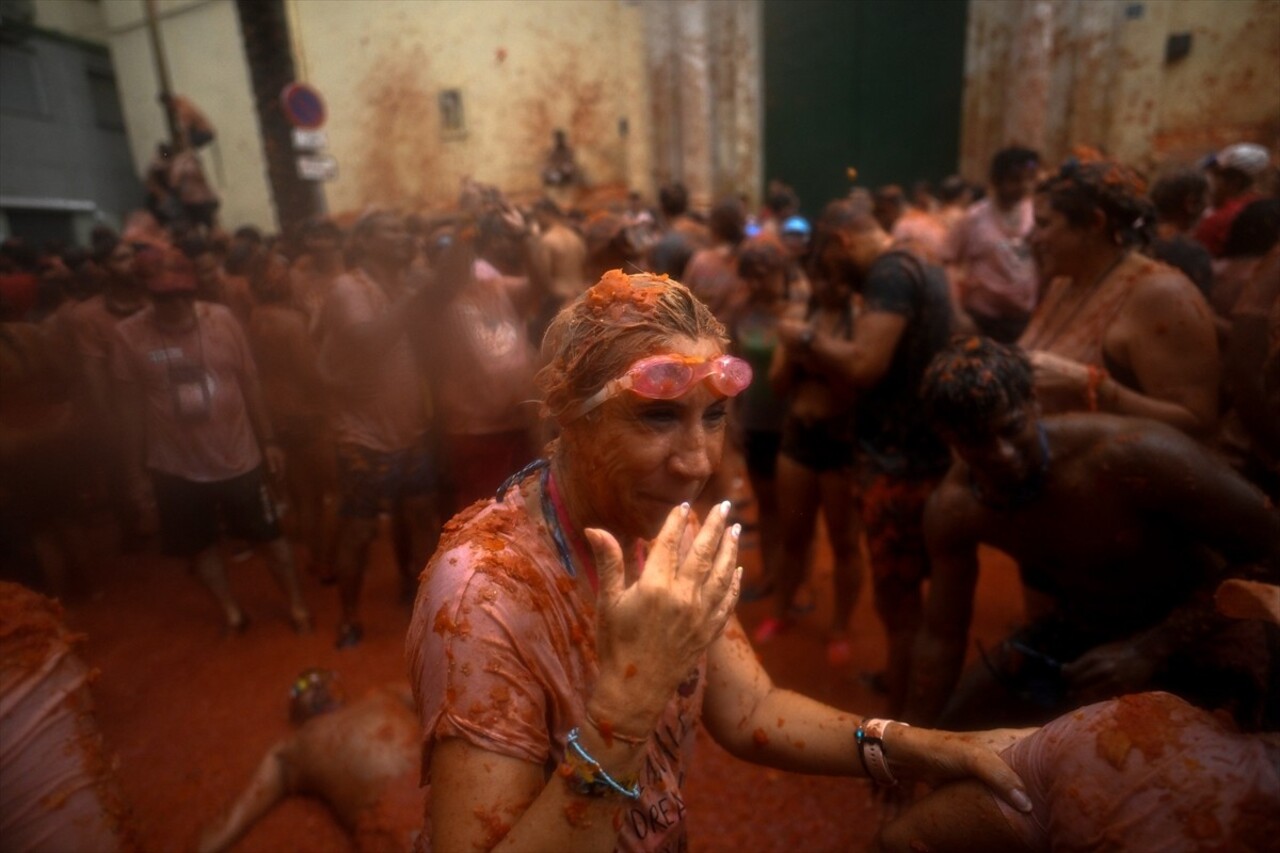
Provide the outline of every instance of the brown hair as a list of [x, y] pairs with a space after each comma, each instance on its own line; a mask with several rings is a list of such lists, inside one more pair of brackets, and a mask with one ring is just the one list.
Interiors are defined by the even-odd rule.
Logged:
[[556, 419], [580, 401], [584, 401], [642, 357], [661, 353], [663, 342], [672, 337], [712, 338], [723, 347], [728, 344], [725, 329], [708, 308], [678, 281], [649, 273], [630, 275], [614, 269], [557, 314], [546, 333], [542, 345], [543, 367], [536, 379], [544, 398], [544, 413]]

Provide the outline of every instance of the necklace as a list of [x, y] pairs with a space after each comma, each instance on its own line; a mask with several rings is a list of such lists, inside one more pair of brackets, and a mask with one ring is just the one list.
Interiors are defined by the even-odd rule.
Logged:
[[1030, 342], [1026, 349], [1047, 350], [1070, 328], [1072, 323], [1080, 313], [1085, 305], [1089, 304], [1101, 285], [1110, 275], [1130, 254], [1126, 251], [1122, 251], [1113, 262], [1106, 267], [1084, 291], [1082, 296], [1069, 312], [1064, 320], [1056, 325], [1051, 334], [1046, 330], [1037, 334], [1034, 342]]
[[1009, 510], [1022, 508], [1037, 498], [1043, 490], [1052, 460], [1052, 456], [1046, 429], [1041, 421], [1037, 426], [1038, 441], [1042, 456], [1040, 466], [1006, 495], [996, 496], [988, 495], [977, 481], [971, 467], [969, 471], [969, 488], [975, 499], [988, 508], [999, 510]]
[[593, 561], [582, 550], [572, 546], [565, 529], [573, 529], [552, 475], [550, 460], [541, 458], [530, 463], [512, 475], [500, 486], [495, 499], [501, 504], [509, 488], [531, 474], [540, 471], [540, 506], [560, 562], [570, 577], [576, 578], [574, 552], [578, 551], [578, 562], [586, 567], [587, 575], [594, 590], [598, 583]]

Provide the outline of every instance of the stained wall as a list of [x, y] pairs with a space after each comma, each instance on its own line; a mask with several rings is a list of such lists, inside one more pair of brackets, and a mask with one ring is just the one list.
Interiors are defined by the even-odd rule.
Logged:
[[[1255, 141], [1280, 151], [1280, 1], [1254, 0], [971, 0], [967, 37], [961, 171], [968, 178], [981, 181], [992, 153], [1014, 141], [1041, 150], [1049, 161], [1060, 160], [1076, 143], [1100, 147], [1122, 160], [1151, 169], [1170, 162], [1190, 162], [1233, 141]], [[1165, 60], [1169, 36], [1190, 34], [1191, 50], [1182, 58]]]

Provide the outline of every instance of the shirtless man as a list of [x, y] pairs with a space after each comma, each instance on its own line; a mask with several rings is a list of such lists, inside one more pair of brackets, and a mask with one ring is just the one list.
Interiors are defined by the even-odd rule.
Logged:
[[[924, 625], [914, 647], [907, 718], [914, 722], [955, 727], [1040, 722], [1075, 705], [1157, 685], [1205, 700], [1223, 701], [1242, 688], [1226, 683], [1228, 662], [1213, 660], [1221, 639], [1204, 594], [1220, 571], [1208, 548], [1240, 567], [1253, 560], [1280, 560], [1280, 518], [1261, 494], [1183, 434], [1156, 422], [1102, 415], [1075, 415], [1041, 419], [1032, 389], [1032, 370], [1026, 354], [988, 339], [970, 338], [947, 349], [932, 363], [920, 390], [924, 406], [958, 459], [927, 505], [924, 528], [933, 572]], [[1039, 594], [1031, 624], [969, 672], [952, 696], [963, 663], [977, 576], [979, 544], [997, 547], [1018, 561], [1025, 586]], [[1207, 675], [1217, 666], [1221, 679]]]
[[334, 281], [345, 271], [343, 255], [343, 234], [336, 224], [326, 218], [309, 222], [302, 228], [301, 239], [304, 252], [294, 261], [291, 278], [293, 292], [292, 301], [307, 317], [309, 330], [314, 334], [318, 325], [322, 308]]
[[277, 440], [285, 454], [285, 484], [295, 520], [293, 535], [307, 548], [310, 572], [324, 581], [332, 581], [325, 532], [324, 503], [330, 444], [325, 439], [325, 391], [304, 312], [291, 302], [290, 271], [286, 258], [274, 253], [259, 254], [248, 271], [255, 302], [247, 331], [261, 377], [264, 397]]
[[302, 673], [292, 689], [291, 718], [300, 726], [296, 732], [274, 744], [263, 758], [249, 784], [232, 805], [202, 833], [197, 849], [204, 853], [227, 850], [287, 795], [302, 794], [316, 797], [330, 807], [345, 829], [352, 834], [356, 851], [409, 851], [421, 822], [421, 795], [418, 788], [420, 731], [408, 684], [389, 685], [371, 691], [358, 701], [344, 706], [332, 670], [309, 670]]
[[537, 312], [533, 321], [533, 339], [540, 340], [542, 331], [562, 305], [578, 296], [586, 289], [585, 270], [587, 247], [582, 237], [566, 223], [559, 207], [550, 198], [543, 198], [534, 206], [534, 215], [540, 231], [533, 244], [530, 260], [530, 271], [535, 279], [544, 283], [548, 291], [543, 305], [534, 307]]
[[320, 367], [331, 396], [331, 421], [336, 449], [340, 501], [335, 559], [342, 613], [337, 640], [339, 649], [359, 644], [364, 634], [357, 610], [369, 548], [378, 530], [378, 515], [385, 509], [391, 511], [398, 568], [406, 595], [416, 588], [416, 576], [435, 546], [436, 515], [435, 498], [437, 471], [427, 443], [428, 423], [422, 376], [409, 336], [425, 327], [433, 296], [432, 286], [413, 287], [409, 272], [416, 250], [402, 217], [386, 210], [369, 212], [356, 224], [352, 236], [357, 265], [333, 282], [318, 328]]
[[721, 322], [728, 320], [747, 298], [747, 288], [737, 274], [737, 251], [745, 237], [746, 213], [743, 203], [736, 197], [726, 197], [717, 202], [711, 212], [710, 225], [714, 246], [696, 251], [684, 270], [680, 280], [702, 301], [707, 305]]

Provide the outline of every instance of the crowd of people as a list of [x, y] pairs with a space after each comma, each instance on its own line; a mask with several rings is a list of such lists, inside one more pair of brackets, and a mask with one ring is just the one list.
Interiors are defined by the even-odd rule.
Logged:
[[[404, 602], [414, 606], [406, 652], [415, 708], [433, 847], [679, 850], [685, 839], [683, 784], [696, 724], [738, 758], [800, 772], [981, 783], [908, 811], [882, 844], [947, 849], [936, 815], [1036, 815], [992, 843], [1034, 850], [1055, 830], [1025, 772], [1035, 758], [1025, 732], [1095, 701], [1087, 727], [1144, 713], [1170, 720], [1169, 750], [1188, 737], [1225, 767], [1236, 749], [1277, 758], [1271, 742], [1211, 733], [1189, 705], [1227, 712], [1243, 732], [1276, 730], [1276, 628], [1216, 613], [1212, 593], [1228, 577], [1277, 582], [1280, 549], [1280, 186], [1267, 150], [1244, 142], [1147, 183], [1137, 171], [1083, 148], [1056, 166], [1022, 146], [998, 151], [982, 189], [959, 180], [854, 190], [806, 220], [794, 191], [774, 181], [759, 212], [730, 195], [700, 215], [679, 183], [663, 186], [653, 211], [639, 200], [587, 211], [544, 198], [522, 209], [494, 188], [467, 181], [453, 210], [429, 216], [373, 207], [350, 219], [309, 221], [278, 235], [218, 228], [215, 205], [168, 194], [117, 232], [100, 226], [87, 247], [35, 247], [13, 238], [0, 249], [0, 554], [6, 579], [68, 597], [83, 583], [82, 527], [109, 510], [123, 551], [145, 547], [151, 533], [208, 588], [229, 634], [252, 630], [223, 564], [225, 552], [262, 548], [299, 633], [315, 629], [299, 572], [337, 587], [339, 650], [362, 643], [361, 595], [372, 544], [387, 519]], [[890, 721], [843, 713], [774, 685], [751, 649], [797, 626], [820, 534], [834, 557], [827, 664], [867, 665], [848, 630], [866, 572], [889, 650], [880, 685]], [[981, 545], [1013, 556], [1025, 591], [1027, 624], [965, 669]], [[274, 752], [232, 818], [205, 839], [210, 850], [227, 845], [287, 787]], [[1264, 836], [1243, 798], [1216, 805], [1214, 843]], [[744, 579], [736, 554], [745, 521], [757, 529], [760, 573]], [[739, 597], [772, 599], [771, 614], [747, 630], [733, 614]], [[1264, 800], [1280, 805], [1275, 769], [1248, 782]], [[1049, 727], [1038, 744], [1057, 749], [1064, 736]], [[1160, 837], [1207, 831], [1202, 821]]]

